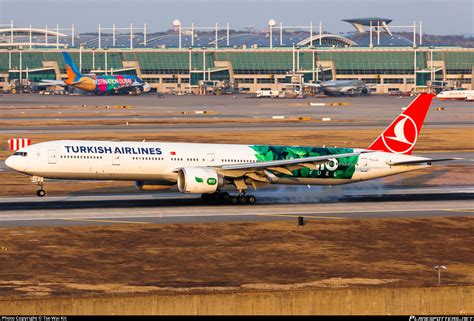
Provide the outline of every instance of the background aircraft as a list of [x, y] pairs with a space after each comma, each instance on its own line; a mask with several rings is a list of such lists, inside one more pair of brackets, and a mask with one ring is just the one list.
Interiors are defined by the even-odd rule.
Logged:
[[451, 99], [460, 100], [465, 100], [474, 101], [474, 90], [449, 90], [447, 91], [443, 91], [438, 94], [437, 94], [436, 98], [443, 100]]
[[137, 93], [150, 91], [151, 87], [141, 79], [139, 77], [131, 75], [112, 75], [90, 76], [82, 75], [74, 63], [69, 53], [64, 52], [63, 55], [66, 66], [66, 72], [68, 77], [64, 82], [65, 84], [88, 92], [92, 92], [100, 94], [107, 94], [131, 91], [135, 91]]
[[357, 95], [369, 95], [371, 90], [363, 81], [359, 80], [332, 80], [326, 81], [321, 83], [320, 85], [325, 94], [330, 95], [348, 95], [352, 96]]
[[369, 95], [371, 90], [363, 81], [359, 80], [333, 80], [329, 81], [325, 81], [320, 83], [304, 83], [303, 85], [306, 87], [311, 87], [316, 88], [319, 92], [330, 96], [343, 95], [348, 95], [352, 96], [357, 95]]

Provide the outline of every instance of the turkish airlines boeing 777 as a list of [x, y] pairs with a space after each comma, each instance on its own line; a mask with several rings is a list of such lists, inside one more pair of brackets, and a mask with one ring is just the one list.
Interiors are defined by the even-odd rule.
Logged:
[[[43, 188], [44, 178], [58, 179], [111, 180], [134, 181], [141, 190], [162, 190], [177, 186], [180, 192], [202, 194], [203, 199], [212, 200], [228, 200], [232, 203], [255, 203], [255, 197], [244, 193], [251, 186], [255, 189], [271, 184], [331, 185], [353, 183], [416, 170], [430, 166], [435, 161], [453, 160], [455, 158], [433, 159], [423, 157], [411, 156], [433, 96], [422, 92], [385, 130], [367, 149], [339, 148], [299, 146], [244, 145], [153, 142], [130, 142], [63, 140], [44, 142], [28, 146], [16, 152], [5, 161], [7, 166], [19, 172], [32, 176], [34, 181], [41, 187], [36, 194], [43, 197], [46, 193]], [[237, 195], [232, 196], [220, 189], [231, 186], [238, 191]]]

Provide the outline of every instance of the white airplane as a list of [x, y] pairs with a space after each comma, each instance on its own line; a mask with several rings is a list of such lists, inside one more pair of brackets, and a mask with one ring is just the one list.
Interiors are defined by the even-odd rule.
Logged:
[[[421, 169], [430, 166], [434, 161], [454, 160], [454, 158], [433, 159], [411, 155], [433, 97], [431, 94], [420, 94], [385, 130], [367, 149], [338, 148], [299, 146], [245, 145], [149, 142], [129, 142], [65, 140], [43, 142], [20, 149], [6, 160], [5, 164], [16, 171], [32, 176], [32, 180], [40, 186], [37, 195], [41, 197], [47, 194], [43, 188], [44, 179], [112, 180], [135, 181], [140, 190], [162, 190], [177, 187], [180, 192], [201, 194], [204, 200], [227, 200], [232, 203], [254, 203], [257, 198], [244, 192], [251, 186], [256, 189], [269, 184], [320, 185], [331, 185], [353, 183]], [[232, 196], [222, 190], [230, 188], [237, 190], [238, 194]]]
[[453, 99], [458, 100], [466, 100], [473, 101], [474, 99], [474, 90], [450, 90], [448, 91], [443, 91], [436, 95], [436, 98], [443, 100]]

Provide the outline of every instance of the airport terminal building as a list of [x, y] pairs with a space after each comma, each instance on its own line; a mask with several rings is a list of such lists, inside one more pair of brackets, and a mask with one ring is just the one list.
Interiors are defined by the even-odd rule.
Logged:
[[[391, 20], [379, 18], [345, 20], [354, 25], [356, 32], [343, 36], [319, 32], [314, 34], [301, 32], [264, 34], [233, 33], [218, 37], [217, 28], [214, 41], [212, 35], [196, 37], [181, 32], [146, 39], [146, 33], [130, 36], [130, 44], [126, 38], [121, 40], [114, 34], [84, 35], [74, 43], [62, 34], [48, 30], [11, 27], [0, 31], [0, 81], [0, 88], [7, 89], [12, 79], [26, 79], [36, 82], [46, 79], [57, 80], [66, 78], [65, 66], [61, 52], [68, 50], [83, 74], [135, 74], [162, 93], [201, 92], [202, 86], [219, 82], [231, 83], [241, 91], [253, 93], [260, 89], [285, 90], [296, 78], [305, 83], [336, 79], [359, 79], [372, 86], [374, 92], [385, 93], [396, 90], [407, 91], [427, 91], [435, 80], [448, 82], [450, 86], [474, 89], [474, 48], [424, 46], [394, 34], [387, 27]], [[376, 31], [372, 30], [373, 25], [378, 25]], [[370, 31], [363, 29], [370, 25]]]

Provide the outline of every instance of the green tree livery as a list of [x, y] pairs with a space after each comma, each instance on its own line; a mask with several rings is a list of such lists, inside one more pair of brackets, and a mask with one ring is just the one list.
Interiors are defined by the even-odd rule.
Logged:
[[[284, 146], [252, 145], [251, 147], [256, 153], [255, 155], [258, 161], [269, 161], [291, 159], [339, 154], [352, 153], [354, 149], [348, 148], [326, 148], [316, 147], [294, 146], [290, 147]], [[338, 166], [336, 170], [332, 171], [327, 170], [325, 166], [321, 166], [320, 170], [313, 170], [306, 168], [292, 171], [295, 178], [296, 177], [321, 178], [329, 178], [350, 179], [354, 174], [356, 165], [358, 161], [358, 156], [352, 156], [338, 159]], [[288, 175], [280, 174], [275, 174], [278, 176], [285, 177], [289, 177]]]

